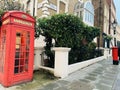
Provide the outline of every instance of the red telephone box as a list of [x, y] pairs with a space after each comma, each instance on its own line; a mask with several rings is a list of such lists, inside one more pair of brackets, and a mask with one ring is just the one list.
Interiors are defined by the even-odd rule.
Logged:
[[112, 51], [113, 63], [114, 65], [118, 65], [119, 64], [118, 53], [118, 48], [116, 47], [112, 47]]
[[2, 18], [2, 24], [0, 32], [0, 82], [2, 85], [7, 87], [12, 85], [28, 81], [31, 81], [33, 76], [33, 67], [34, 49], [34, 25], [35, 21], [34, 18], [27, 14], [23, 12], [17, 11], [9, 11], [5, 13]]

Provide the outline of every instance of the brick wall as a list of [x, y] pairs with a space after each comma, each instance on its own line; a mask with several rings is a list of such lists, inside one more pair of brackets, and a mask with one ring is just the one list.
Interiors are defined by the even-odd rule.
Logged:
[[68, 13], [73, 14], [74, 12], [74, 8], [75, 4], [79, 1], [77, 0], [69, 0], [68, 11]]

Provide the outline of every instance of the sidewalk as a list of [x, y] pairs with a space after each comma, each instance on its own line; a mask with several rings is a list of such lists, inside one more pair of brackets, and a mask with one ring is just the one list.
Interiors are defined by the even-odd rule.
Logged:
[[73, 73], [69, 76], [63, 79], [57, 80], [59, 81], [54, 82], [42, 87], [43, 88], [37, 89], [40, 90], [120, 90], [120, 66], [118, 65], [114, 65], [112, 64], [112, 60], [109, 58], [108, 60], [104, 60], [89, 66], [83, 69], [77, 71]]
[[[120, 90], [120, 65], [114, 65], [112, 64], [112, 60], [113, 59], [109, 58], [106, 60], [101, 61], [97, 63], [96, 63], [84, 68], [77, 71], [71, 74], [67, 77], [63, 79], [58, 80], [50, 83], [46, 85], [38, 85], [41, 87], [37, 88], [32, 88], [29, 90]], [[0, 90], [21, 90], [20, 88], [3, 88], [0, 84]], [[23, 90], [25, 89], [21, 89]]]

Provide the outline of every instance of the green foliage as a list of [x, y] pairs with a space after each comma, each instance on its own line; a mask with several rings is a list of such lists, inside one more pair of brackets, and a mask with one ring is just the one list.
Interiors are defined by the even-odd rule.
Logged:
[[4, 12], [1, 8], [0, 11], [0, 27], [2, 24], [2, 19], [1, 19]]
[[104, 38], [106, 40], [110, 41], [112, 38], [113, 37], [109, 35], [105, 35]]
[[47, 23], [49, 19], [45, 18], [41, 18], [43, 19], [39, 19], [38, 22], [38, 27], [37, 25], [38, 29], [37, 27], [37, 32], [42, 35], [46, 37], [45, 38], [46, 46], [44, 47], [45, 49], [45, 54], [47, 55], [48, 59], [48, 67], [54, 67], [54, 54], [55, 53], [51, 52], [51, 47], [53, 47], [52, 42], [52, 38], [49, 32], [49, 30], [48, 23]]
[[24, 6], [23, 6], [17, 1], [12, 1], [14, 0], [10, 1], [12, 0], [6, 0], [8, 1], [4, 0], [0, 2], [0, 7], [3, 11], [16, 10], [23, 10]]
[[0, 17], [3, 15], [4, 11], [5, 10], [0, 9]]
[[83, 37], [82, 38], [87, 40], [85, 41], [91, 42], [92, 42], [92, 41], [95, 37], [99, 35], [99, 28], [89, 26], [85, 26], [85, 27], [82, 31], [82, 35]]
[[53, 53], [50, 50], [50, 49], [53, 45], [52, 44], [52, 39], [56, 40], [55, 41], [55, 47], [67, 47], [71, 48], [70, 54], [69, 56], [70, 60], [69, 63], [72, 64], [70, 63], [80, 62], [80, 61], [88, 59], [94, 57], [93, 51], [94, 52], [96, 47], [95, 43], [91, 43], [95, 37], [99, 35], [100, 30], [99, 29], [95, 27], [91, 27], [87, 26], [82, 22], [80, 18], [73, 15], [61, 14], [57, 14], [59, 15], [55, 15], [50, 18], [46, 18], [40, 19], [38, 21], [38, 28], [39, 26], [38, 33], [39, 31], [41, 35], [45, 36], [46, 48], [45, 46], [46, 54], [49, 58], [50, 56], [50, 52]]
[[57, 15], [50, 17], [52, 18], [46, 19], [45, 18], [41, 20], [41, 19], [38, 20], [39, 24], [39, 27], [43, 28], [42, 29], [41, 34], [45, 36], [45, 33], [49, 33], [52, 39], [53, 38], [55, 41], [55, 46], [58, 47], [71, 47], [75, 46], [72, 44], [79, 44], [79, 41], [76, 39], [79, 38], [80, 40], [81, 33], [80, 33], [84, 24], [83, 23], [80, 19], [81, 18], [76, 17], [72, 15], [60, 14], [61, 15]]
[[4, 13], [4, 12], [12, 10], [22, 10], [22, 12], [24, 8], [23, 7], [18, 1], [12, 1], [14, 0], [10, 1], [12, 0], [8, 1], [10, 0], [5, 1], [7, 0], [4, 0], [0, 1], [0, 27], [2, 24], [1, 18]]

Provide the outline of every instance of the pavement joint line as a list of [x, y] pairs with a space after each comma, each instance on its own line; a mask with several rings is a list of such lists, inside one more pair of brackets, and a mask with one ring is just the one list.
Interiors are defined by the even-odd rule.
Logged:
[[101, 84], [112, 88], [113, 87], [105, 83], [101, 83]]

